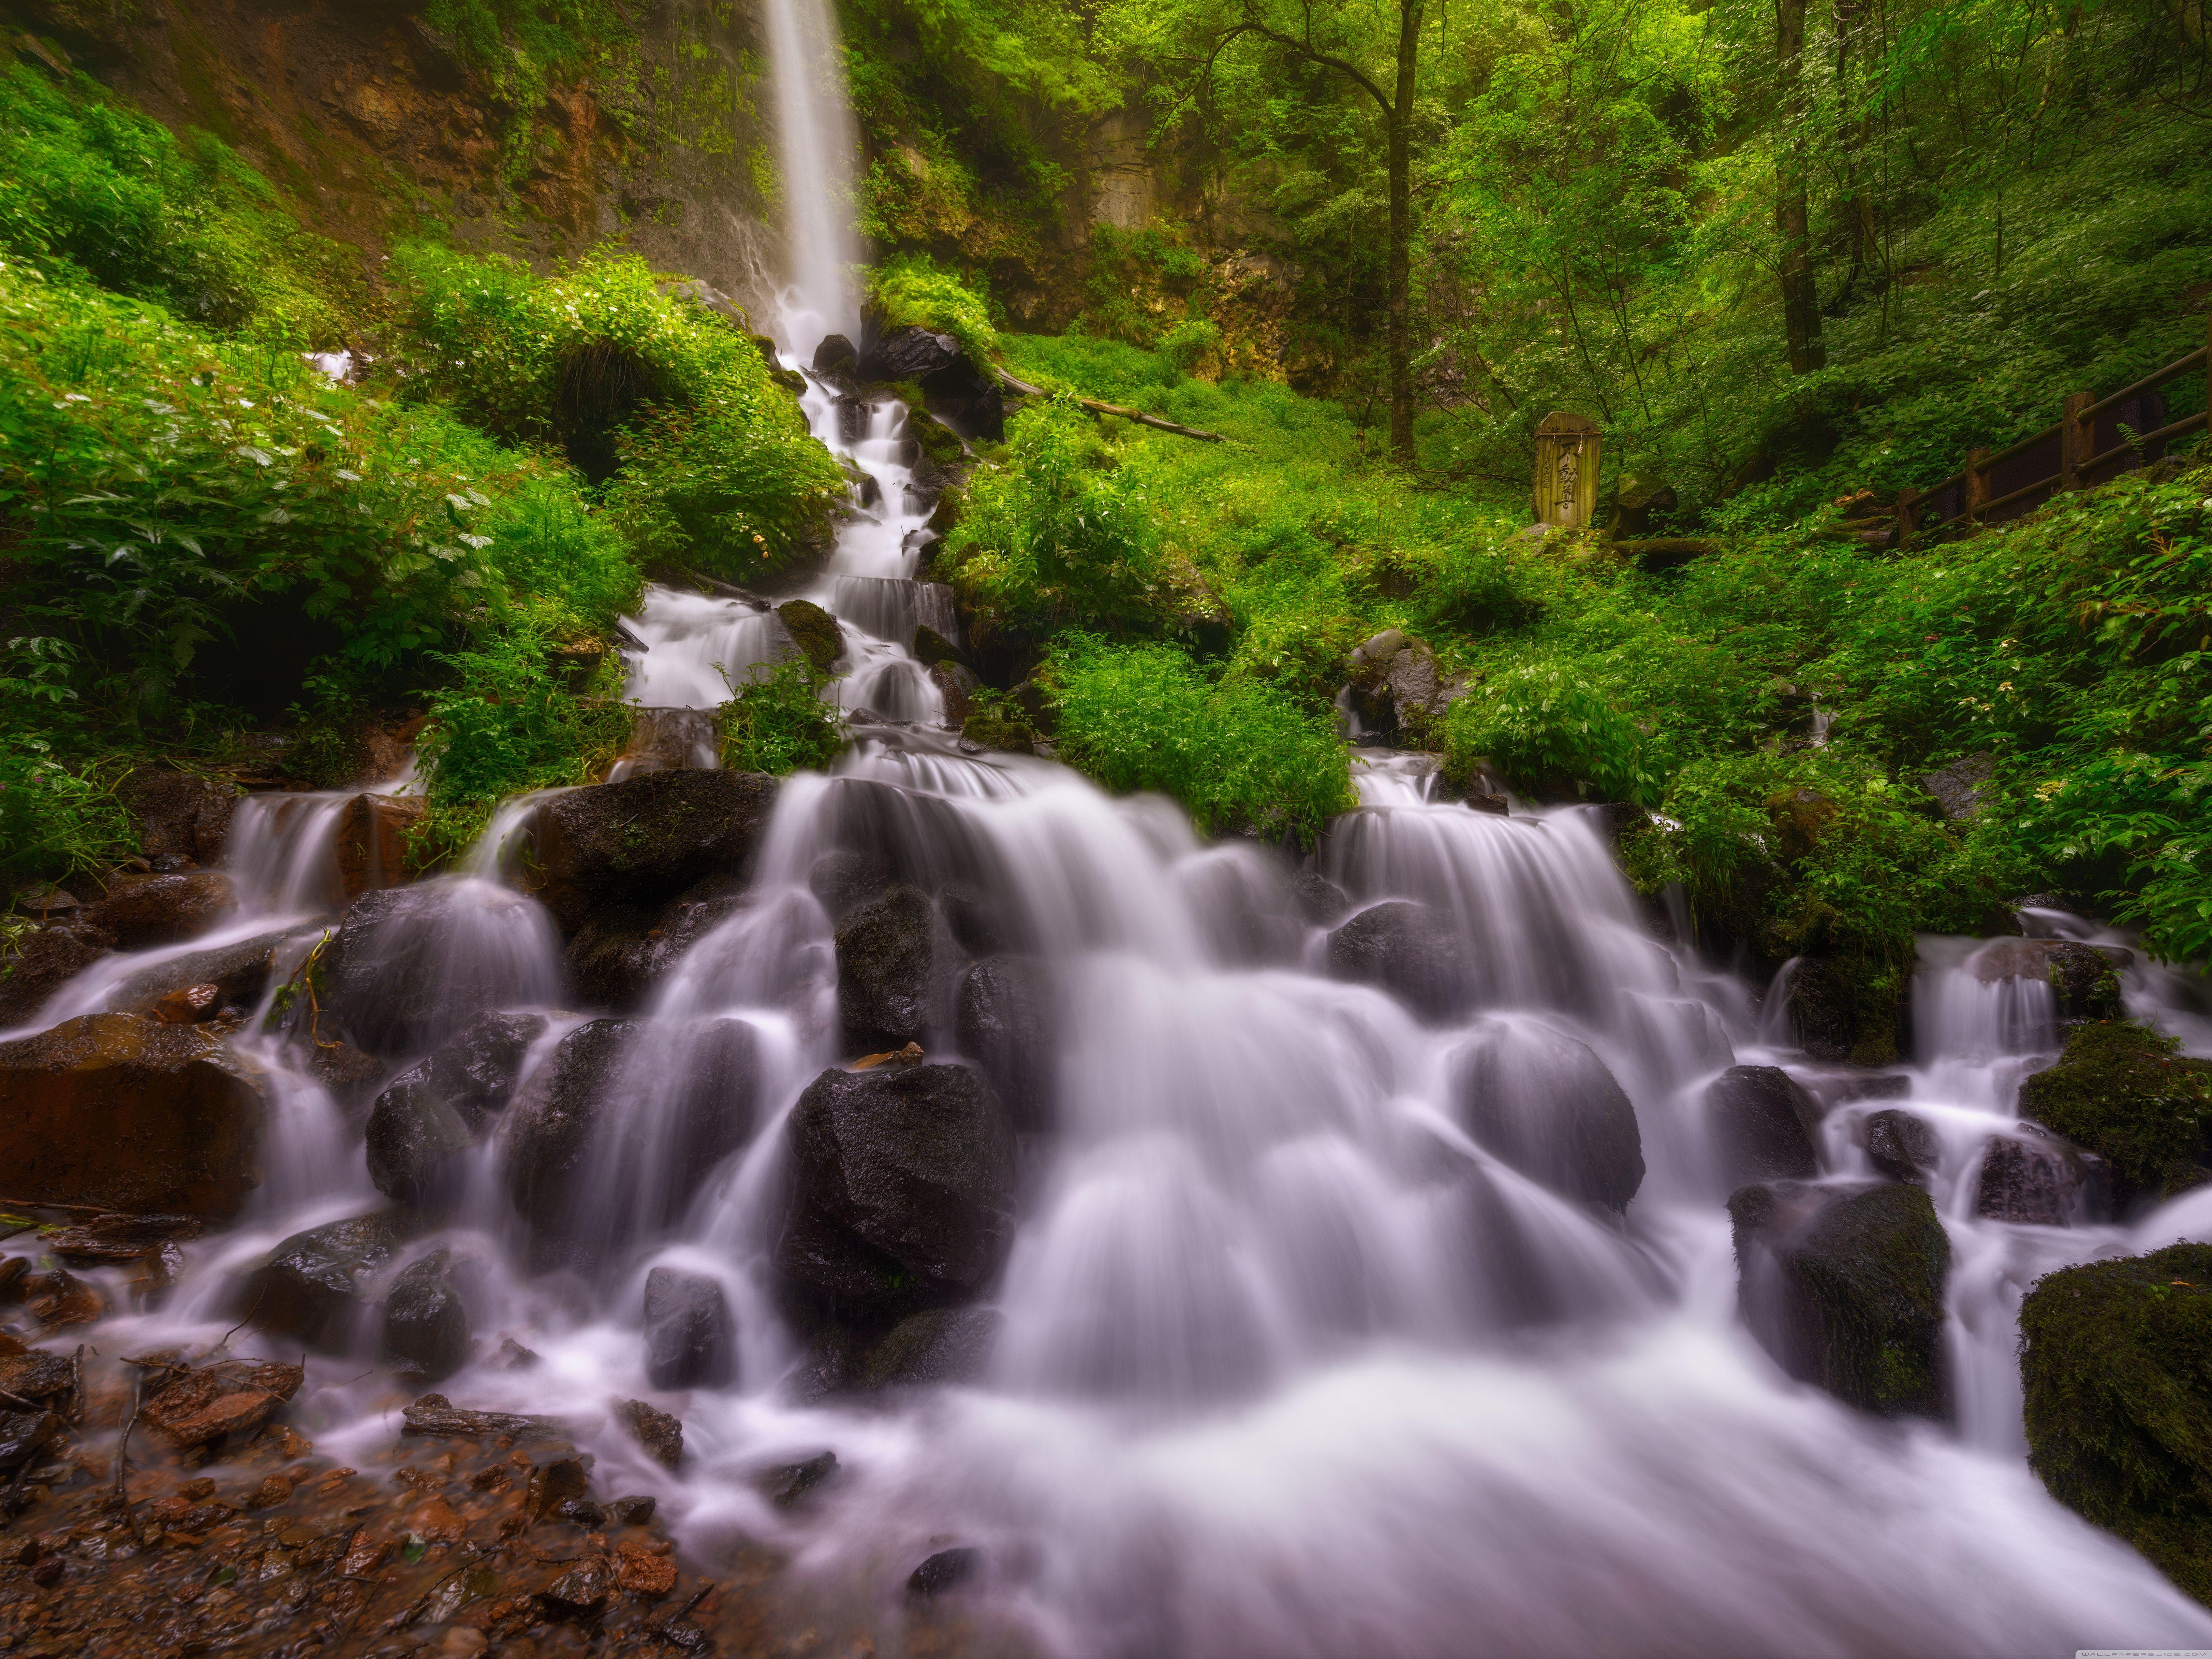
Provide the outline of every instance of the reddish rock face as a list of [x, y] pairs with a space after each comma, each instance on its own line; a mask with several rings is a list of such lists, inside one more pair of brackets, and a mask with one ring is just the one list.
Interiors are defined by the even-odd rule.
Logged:
[[258, 1155], [268, 1106], [268, 1084], [261, 1072], [202, 1029], [119, 1014], [100, 1014], [71, 1020], [36, 1036], [0, 1044], [0, 1163], [11, 1198], [128, 1212], [228, 1219], [259, 1183]]
[[420, 798], [362, 793], [348, 802], [340, 817], [336, 837], [337, 857], [345, 902], [349, 903], [366, 891], [398, 885], [410, 880], [414, 869], [409, 835], [427, 812], [427, 803]]
[[88, 908], [83, 920], [112, 935], [122, 950], [137, 950], [186, 940], [204, 931], [235, 908], [236, 896], [229, 878], [219, 872], [205, 870], [118, 878], [99, 901]]

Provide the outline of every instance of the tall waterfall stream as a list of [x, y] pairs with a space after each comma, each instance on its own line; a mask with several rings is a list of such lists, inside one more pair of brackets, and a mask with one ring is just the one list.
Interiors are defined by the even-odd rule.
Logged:
[[[2054, 1267], [2212, 1236], [2212, 1194], [2182, 1198], [2130, 1225], [2011, 1225], [1975, 1214], [1983, 1149], [2014, 1128], [2017, 1084], [2059, 1046], [2041, 981], [1977, 975], [1974, 940], [1927, 939], [1914, 1000], [1917, 1054], [1870, 1097], [1863, 1074], [1807, 1060], [1769, 998], [1656, 936], [1589, 809], [1484, 813], [1430, 799], [1419, 757], [1359, 751], [1359, 808], [1335, 823], [1305, 873], [1272, 848], [1203, 840], [1161, 799], [1113, 799], [1053, 762], [964, 748], [909, 645], [917, 622], [954, 631], [945, 594], [915, 580], [930, 502], [913, 489], [903, 408], [809, 380], [812, 429], [869, 479], [811, 597], [839, 617], [854, 744], [828, 776], [799, 775], [781, 787], [744, 902], [682, 951], [641, 1012], [574, 1231], [590, 1248], [549, 1264], [507, 1196], [499, 1132], [473, 1154], [451, 1225], [407, 1243], [385, 1275], [440, 1248], [465, 1261], [476, 1358], [438, 1387], [469, 1407], [562, 1416], [626, 1488], [656, 1493], [686, 1550], [711, 1563], [746, 1539], [773, 1544], [796, 1579], [879, 1618], [892, 1650], [907, 1575], [948, 1543], [980, 1549], [975, 1617], [1037, 1651], [1078, 1656], [2061, 1656], [2082, 1646], [2212, 1646], [2212, 1620], [2130, 1551], [2053, 1503], [2026, 1467], [2015, 1348], [2021, 1297]], [[831, 915], [810, 878], [836, 850], [862, 851], [909, 883], [975, 895], [1048, 1013], [1050, 1123], [1022, 1134], [1012, 1254], [986, 1296], [996, 1340], [979, 1379], [854, 1401], [795, 1387], [811, 1361], [774, 1288], [787, 1113], [811, 1080], [842, 1061]], [[1870, 1176], [1857, 1125], [1873, 1109], [1908, 1104], [1938, 1132], [1933, 1194], [1952, 1243], [1947, 1332], [1954, 1421], [1878, 1420], [1786, 1376], [1744, 1327], [1721, 1175], [1699, 1104], [1716, 1075], [1742, 1063], [1786, 1066], [1822, 1104], [1822, 1180]], [[242, 1278], [290, 1234], [376, 1208], [361, 1127], [274, 1038], [237, 1037], [278, 1091], [259, 1188], [237, 1225], [192, 1244], [169, 1295], [95, 1328], [107, 1352], [212, 1343], [238, 1322]], [[856, 317], [848, 276], [850, 118], [818, 78], [832, 36], [811, 0], [771, 4], [798, 275], [783, 319], [791, 365]], [[577, 1026], [559, 934], [517, 872], [529, 800], [503, 812], [437, 913], [434, 968], [455, 1006], [546, 1010], [525, 1076]], [[337, 794], [247, 801], [228, 855], [243, 908], [219, 933], [101, 963], [67, 987], [40, 1024], [117, 1005], [131, 976], [166, 958], [289, 928], [288, 963], [319, 939], [331, 907]], [[1551, 1107], [1601, 1062], [1632, 1103], [1646, 1173], [1624, 1214], [1560, 1196], [1485, 1149], [1455, 1105], [1470, 1066], [1540, 1139]], [[1315, 874], [1362, 906], [1411, 898], [1440, 911], [1468, 951], [1474, 1011], [1425, 1023], [1384, 992], [1330, 977]], [[761, 605], [654, 586], [636, 617], [629, 696], [654, 709], [711, 709], [746, 669], [787, 647]], [[641, 1292], [661, 1265], [718, 1280], [736, 1320], [735, 1380], [672, 1392], [647, 1381]], [[403, 1400], [365, 1334], [350, 1352], [313, 1355], [295, 1414], [341, 1458], [390, 1443]], [[737, 1025], [757, 1059], [738, 1150], [700, 1170], [673, 1127]], [[2190, 1014], [2171, 977], [2136, 957], [2123, 975], [2130, 1009], [2212, 1053], [2212, 1023]], [[613, 1402], [636, 1397], [681, 1414], [686, 1459], [664, 1471], [613, 1421]], [[802, 1507], [771, 1504], [757, 1473], [830, 1449], [839, 1474]], [[947, 982], [925, 1042], [932, 1060], [959, 1061]], [[2046, 935], [2099, 937], [2076, 917], [2028, 912]], [[528, 1371], [497, 1364], [503, 1336], [542, 1356]]]

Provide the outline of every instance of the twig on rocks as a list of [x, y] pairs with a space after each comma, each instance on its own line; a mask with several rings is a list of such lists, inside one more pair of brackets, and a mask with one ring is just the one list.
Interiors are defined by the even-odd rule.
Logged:
[[126, 1474], [128, 1442], [139, 1416], [143, 1379], [134, 1380], [132, 1407], [118, 1440], [114, 1474], [113, 1498], [135, 1541], [143, 1547], [146, 1540], [137, 1520], [127, 1486]]

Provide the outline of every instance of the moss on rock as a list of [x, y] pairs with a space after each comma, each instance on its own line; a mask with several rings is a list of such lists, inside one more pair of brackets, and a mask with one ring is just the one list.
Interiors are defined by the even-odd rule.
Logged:
[[2021, 1091], [2020, 1112], [2106, 1159], [2113, 1174], [2116, 1200], [2124, 1205], [2142, 1197], [2166, 1198], [2212, 1178], [2206, 1164], [2208, 1132], [2212, 1132], [2212, 1062], [2179, 1056], [2173, 1040], [2138, 1025], [2104, 1021], [2077, 1028], [2057, 1065], [2027, 1079]]
[[2050, 1273], [2033, 1289], [2021, 1309], [2022, 1376], [2031, 1465], [2055, 1497], [2090, 1521], [2125, 1537], [2192, 1596], [2212, 1606], [2212, 1245], [2179, 1243], [2144, 1256], [2092, 1263]]
[[1763, 1344], [1792, 1375], [1818, 1384], [1847, 1403], [1879, 1413], [1942, 1416], [1948, 1410], [1942, 1337], [1949, 1242], [1927, 1193], [1917, 1187], [1890, 1182], [1850, 1191], [1795, 1182], [1743, 1187], [1729, 1201], [1746, 1314]]
[[805, 599], [792, 599], [780, 605], [776, 611], [802, 653], [817, 673], [828, 675], [843, 648], [841, 633], [836, 617], [820, 606]]

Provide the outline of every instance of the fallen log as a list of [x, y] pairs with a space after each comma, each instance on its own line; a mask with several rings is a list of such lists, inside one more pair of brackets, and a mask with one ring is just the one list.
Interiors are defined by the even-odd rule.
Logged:
[[[1220, 434], [1177, 424], [1132, 408], [1078, 396], [1076, 402], [1088, 411], [1125, 418], [1144, 426], [1205, 442], [1220, 443], [1233, 441]], [[1042, 389], [1022, 380], [1001, 367], [993, 365], [993, 371], [1007, 388], [1023, 395], [1042, 397], [1049, 395]]]

